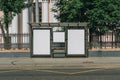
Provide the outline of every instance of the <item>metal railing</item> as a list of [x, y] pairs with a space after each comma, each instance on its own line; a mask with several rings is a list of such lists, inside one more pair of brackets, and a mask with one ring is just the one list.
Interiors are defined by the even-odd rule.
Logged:
[[111, 32], [109, 32], [107, 33], [103, 35], [102, 34], [100, 39], [100, 35], [92, 34], [92, 37], [91, 42], [89, 41], [88, 40], [90, 48], [120, 48], [120, 36], [117, 35], [117, 36], [113, 33]]
[[[30, 42], [31, 44], [30, 38], [30, 34], [12, 34], [8, 35], [10, 36], [10, 43], [8, 44], [7, 42], [7, 45], [4, 41], [3, 35], [1, 33], [0, 35], [0, 49], [5, 49], [5, 46], [9, 46], [11, 50], [12, 49], [31, 49]], [[94, 48], [102, 48], [100, 47], [105, 48], [120, 48], [120, 36], [117, 37], [117, 39], [114, 37], [116, 36], [108, 33], [104, 35], [102, 35], [102, 41], [100, 41], [100, 36], [94, 35], [96, 34], [92, 35], [93, 37], [92, 41], [91, 42], [88, 40], [89, 47]]]
[[10, 37], [9, 41], [10, 39], [9, 43], [5, 43], [4, 38], [2, 34], [0, 34], [0, 49], [5, 49], [5, 46], [9, 46], [9, 49], [23, 49], [21, 48], [29, 49], [30, 47], [30, 43], [29, 38], [30, 40], [29, 35], [30, 34], [9, 34], [9, 39]]

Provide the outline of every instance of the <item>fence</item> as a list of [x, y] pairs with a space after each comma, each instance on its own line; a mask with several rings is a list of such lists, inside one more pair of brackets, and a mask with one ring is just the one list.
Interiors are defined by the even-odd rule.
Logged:
[[30, 34], [12, 34], [8, 35], [10, 36], [9, 40], [10, 38], [10, 43], [9, 44], [4, 42], [4, 39], [2, 34], [0, 34], [0, 49], [4, 49], [6, 47], [4, 46], [9, 46], [10, 49], [23, 49], [21, 48], [29, 49], [30, 48], [29, 35]]
[[106, 34], [99, 36], [101, 35], [92, 34], [92, 38], [90, 43], [90, 40], [89, 43], [91, 48], [120, 48], [120, 36], [111, 31], [107, 32]]
[[[88, 39], [89, 45], [92, 49], [93, 48], [102, 48], [100, 47], [105, 48], [120, 48], [120, 36], [115, 37], [115, 34], [111, 32], [109, 32], [101, 36], [102, 39], [100, 41], [100, 36], [95, 34], [92, 34], [92, 40], [91, 43]], [[25, 48], [26, 49], [30, 49], [30, 35], [28, 34], [10, 34], [10, 43], [9, 44], [5, 44], [3, 37], [2, 33], [1, 35], [0, 33], [0, 49], [4, 49], [5, 45], [8, 46], [9, 45], [11, 49], [20, 49]], [[89, 34], [88, 38], [89, 40], [89, 36], [90, 36]]]

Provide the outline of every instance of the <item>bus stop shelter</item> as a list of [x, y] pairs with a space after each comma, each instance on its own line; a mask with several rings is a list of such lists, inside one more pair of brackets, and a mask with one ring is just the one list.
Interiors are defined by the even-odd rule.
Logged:
[[30, 23], [30, 32], [31, 30], [30, 34], [31, 50], [31, 57], [87, 57], [88, 55], [88, 34], [87, 23], [82, 23], [78, 22], [80, 23]]

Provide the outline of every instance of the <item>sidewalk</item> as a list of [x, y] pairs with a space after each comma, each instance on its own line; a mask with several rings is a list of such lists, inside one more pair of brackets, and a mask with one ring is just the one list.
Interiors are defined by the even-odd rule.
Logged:
[[59, 69], [64, 68], [120, 68], [120, 57], [92, 57], [88, 58], [0, 58], [0, 69], [19, 69], [17, 68], [24, 69], [57, 69], [61, 68]]

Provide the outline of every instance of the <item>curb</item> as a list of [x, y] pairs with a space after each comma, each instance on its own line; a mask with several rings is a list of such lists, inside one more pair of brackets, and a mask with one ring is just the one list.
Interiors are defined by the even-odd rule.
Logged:
[[[88, 57], [120, 57], [120, 51], [89, 51]], [[24, 57], [25, 58], [30, 58], [31, 57], [31, 53], [29, 52], [0, 52], [0, 58], [20, 58]], [[65, 56], [62, 54], [58, 54], [60, 55], [56, 55], [59, 57], [60, 56]], [[54, 57], [56, 58], [58, 57]]]
[[105, 64], [91, 64], [89, 65], [69, 65], [65, 66], [55, 65], [57, 66], [53, 65], [46, 65], [48, 66], [42, 65], [44, 66], [36, 65], [38, 66], [32, 65], [33, 66], [29, 65], [23, 65], [25, 66], [18, 65], [4, 66], [0, 66], [0, 69], [14, 69], [27, 70], [41, 69], [75, 69], [73, 68], [78, 69], [84, 68], [85, 70], [85, 68], [88, 69], [94, 68], [93, 69], [95, 68], [108, 69], [120, 68], [120, 64], [115, 64], [111, 66], [111, 64], [103, 65]]

